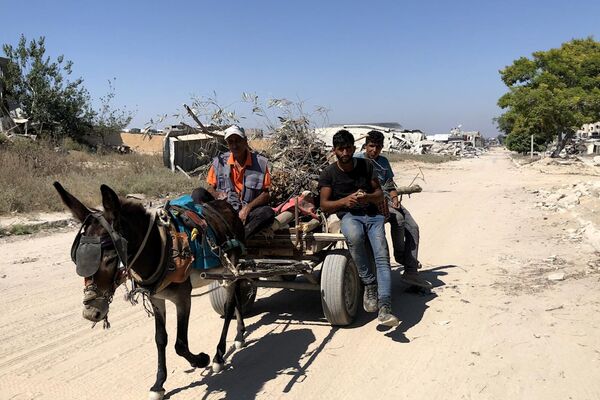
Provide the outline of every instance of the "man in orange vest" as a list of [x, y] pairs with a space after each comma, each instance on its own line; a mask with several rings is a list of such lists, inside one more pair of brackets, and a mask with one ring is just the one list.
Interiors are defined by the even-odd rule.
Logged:
[[239, 214], [240, 218], [245, 225], [246, 240], [274, 222], [275, 213], [268, 204], [270, 199], [269, 188], [271, 184], [271, 176], [269, 172], [267, 159], [251, 150], [248, 145], [246, 134], [243, 128], [233, 125], [225, 130], [225, 138], [229, 151], [214, 158], [213, 163], [208, 173], [207, 182], [209, 186], [207, 190], [217, 199], [226, 199]]

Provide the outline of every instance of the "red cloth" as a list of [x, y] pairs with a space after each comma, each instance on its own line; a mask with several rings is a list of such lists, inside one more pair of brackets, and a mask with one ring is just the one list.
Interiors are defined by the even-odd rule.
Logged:
[[314, 202], [314, 198], [310, 192], [305, 192], [299, 196], [291, 198], [290, 200], [274, 208], [275, 213], [278, 214], [282, 213], [286, 211], [290, 211], [294, 212], [295, 203], [296, 197], [298, 200], [298, 207], [300, 215], [307, 215], [312, 217], [318, 220], [318, 216], [316, 214], [316, 208]]

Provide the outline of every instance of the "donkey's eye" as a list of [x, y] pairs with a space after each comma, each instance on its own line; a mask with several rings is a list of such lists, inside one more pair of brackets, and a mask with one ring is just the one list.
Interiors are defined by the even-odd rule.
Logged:
[[104, 260], [106, 264], [110, 264], [116, 262], [117, 260], [117, 254], [112, 252], [105, 254], [104, 259]]

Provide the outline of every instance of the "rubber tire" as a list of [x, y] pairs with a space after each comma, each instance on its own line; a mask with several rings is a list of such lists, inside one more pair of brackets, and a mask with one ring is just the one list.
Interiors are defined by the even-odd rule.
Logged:
[[332, 326], [345, 326], [352, 323], [358, 311], [360, 300], [360, 281], [356, 267], [347, 250], [331, 251], [325, 258], [321, 270], [321, 298], [323, 311], [326, 318]]
[[[225, 306], [227, 293], [224, 287], [220, 285], [219, 281], [212, 281], [209, 286], [209, 297], [212, 308], [216, 312], [221, 316], [225, 316]], [[256, 298], [256, 288], [251, 281], [247, 280], [240, 281], [242, 292], [242, 298], [246, 300], [242, 306], [242, 315], [245, 316], [250, 312]]]

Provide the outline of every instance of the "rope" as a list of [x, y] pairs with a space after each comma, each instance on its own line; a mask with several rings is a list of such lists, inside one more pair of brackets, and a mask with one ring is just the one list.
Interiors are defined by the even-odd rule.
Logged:
[[[106, 314], [106, 315], [102, 321], [103, 321], [103, 329], [110, 329], [111, 325], [109, 321], [108, 320], [108, 314]], [[91, 327], [92, 330], [95, 326], [96, 326], [97, 322], [94, 322]]]
[[226, 252], [222, 251], [222, 248], [213, 241], [208, 234], [205, 237], [213, 253], [217, 255], [221, 261], [221, 264], [228, 270], [236, 277], [239, 276], [239, 271], [229, 258]]
[[142, 287], [135, 286], [135, 282], [132, 278], [132, 287], [130, 291], [125, 282], [125, 294], [124, 299], [132, 304], [132, 306], [139, 304], [138, 298], [141, 294], [142, 298], [142, 304], [146, 312], [148, 317], [154, 316], [154, 313], [151, 302], [149, 298], [151, 294], [150, 291]]

